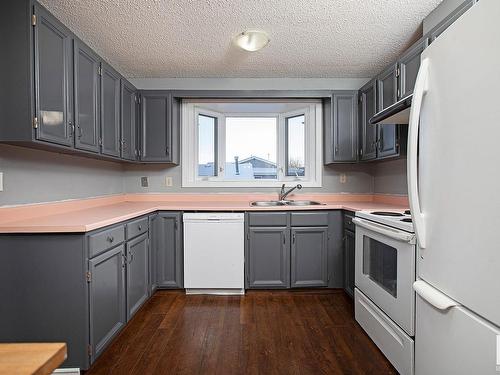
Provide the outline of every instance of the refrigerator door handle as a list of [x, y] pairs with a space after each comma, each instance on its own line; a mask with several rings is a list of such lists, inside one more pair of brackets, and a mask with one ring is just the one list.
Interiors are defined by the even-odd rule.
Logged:
[[412, 214], [414, 227], [418, 242], [421, 248], [426, 248], [426, 241], [424, 220], [424, 216], [421, 210], [418, 188], [418, 145], [420, 118], [423, 98], [427, 91], [428, 85], [428, 68], [429, 62], [427, 57], [421, 63], [419, 71], [416, 79], [409, 119], [408, 140], [407, 175], [409, 195], [409, 203]]
[[413, 283], [413, 288], [419, 296], [437, 309], [443, 311], [445, 311], [453, 307], [459, 306], [459, 304], [455, 301], [423, 281], [422, 280], [418, 280]]

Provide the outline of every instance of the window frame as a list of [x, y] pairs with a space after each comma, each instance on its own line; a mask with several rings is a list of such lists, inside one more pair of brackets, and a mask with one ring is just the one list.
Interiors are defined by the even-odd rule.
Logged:
[[[182, 107], [182, 123], [181, 136], [182, 142], [181, 159], [182, 187], [275, 187], [284, 183], [299, 183], [305, 187], [322, 187], [322, 106], [320, 100], [274, 100], [258, 100], [263, 103], [276, 102], [296, 103], [303, 104], [302, 108], [287, 112], [229, 112], [221, 113], [208, 108], [210, 102], [223, 103], [235, 101], [223, 100], [212, 101], [194, 100], [183, 100]], [[276, 117], [277, 153], [276, 157], [277, 169], [277, 179], [229, 180], [224, 178], [225, 166], [225, 153], [226, 117]], [[205, 115], [216, 119], [216, 129], [215, 160], [216, 176], [198, 177], [198, 115]], [[287, 149], [288, 145], [287, 128], [287, 118], [295, 117], [304, 114], [305, 170], [305, 176], [287, 176]], [[255, 102], [252, 100], [241, 100], [240, 102]]]

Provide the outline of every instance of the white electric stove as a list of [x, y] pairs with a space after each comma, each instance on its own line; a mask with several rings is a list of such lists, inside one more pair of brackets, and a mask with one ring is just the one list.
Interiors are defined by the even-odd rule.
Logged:
[[384, 211], [367, 210], [356, 212], [355, 216], [369, 220], [378, 223], [382, 224], [411, 233], [414, 233], [414, 231], [411, 214], [409, 210], [391, 211]]

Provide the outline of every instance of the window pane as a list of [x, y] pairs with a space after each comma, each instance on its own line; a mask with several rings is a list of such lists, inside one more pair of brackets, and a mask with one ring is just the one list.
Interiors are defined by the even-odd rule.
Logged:
[[277, 119], [274, 117], [226, 117], [226, 145], [225, 178], [231, 180], [277, 179]]
[[305, 118], [304, 114], [299, 116], [291, 117], [286, 119], [287, 135], [287, 145], [286, 176], [305, 176], [305, 125], [304, 127]]
[[216, 135], [216, 125], [217, 121], [216, 118], [200, 114], [198, 117], [198, 176], [203, 177], [216, 176], [217, 172], [216, 165], [216, 141], [215, 143]]

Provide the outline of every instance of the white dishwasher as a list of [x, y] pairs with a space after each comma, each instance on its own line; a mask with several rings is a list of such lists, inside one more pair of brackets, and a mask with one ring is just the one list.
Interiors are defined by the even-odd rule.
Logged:
[[184, 247], [184, 285], [187, 294], [244, 294], [244, 213], [185, 213], [183, 217]]

